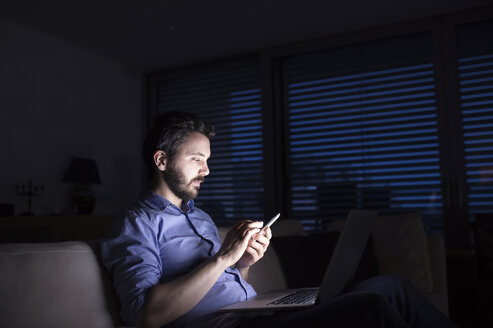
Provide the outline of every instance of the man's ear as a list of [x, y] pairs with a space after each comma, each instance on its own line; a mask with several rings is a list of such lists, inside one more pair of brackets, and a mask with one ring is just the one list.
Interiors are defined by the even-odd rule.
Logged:
[[157, 150], [154, 154], [153, 158], [154, 160], [154, 162], [159, 171], [165, 171], [166, 169], [166, 165], [167, 157], [165, 152], [161, 150]]

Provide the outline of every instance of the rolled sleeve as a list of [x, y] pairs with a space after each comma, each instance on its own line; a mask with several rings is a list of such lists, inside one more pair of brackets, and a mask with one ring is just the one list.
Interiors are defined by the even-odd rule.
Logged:
[[162, 265], [160, 255], [159, 235], [160, 231], [153, 219], [141, 214], [129, 213], [113, 226], [110, 236], [114, 236], [101, 241], [101, 250], [104, 265], [113, 278], [113, 287], [121, 305], [120, 315], [127, 325], [135, 325], [137, 319], [141, 312], [147, 292], [154, 286], [159, 283], [162, 273]]

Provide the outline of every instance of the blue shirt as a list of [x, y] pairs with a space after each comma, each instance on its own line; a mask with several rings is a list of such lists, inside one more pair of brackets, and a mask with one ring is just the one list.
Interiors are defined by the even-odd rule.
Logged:
[[[103, 262], [113, 279], [113, 286], [121, 306], [120, 315], [126, 324], [134, 325], [142, 310], [146, 294], [155, 285], [165, 283], [184, 275], [218, 252], [220, 245], [217, 229], [209, 215], [194, 206], [193, 200], [189, 201], [184, 211], [156, 193], [146, 192], [134, 207], [126, 211], [123, 216], [115, 220], [108, 238], [101, 240], [101, 251]], [[199, 303], [190, 311], [173, 322], [178, 326], [189, 326], [196, 325], [198, 319], [214, 316], [214, 312], [227, 305], [255, 296], [256, 292], [241, 276], [237, 269], [228, 268], [221, 275], [214, 285]], [[220, 321], [224, 323], [225, 316]]]

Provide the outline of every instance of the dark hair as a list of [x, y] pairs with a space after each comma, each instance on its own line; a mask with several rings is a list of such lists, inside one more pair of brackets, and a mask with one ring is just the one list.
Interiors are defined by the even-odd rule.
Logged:
[[194, 132], [200, 133], [210, 139], [215, 135], [215, 128], [202, 118], [198, 117], [194, 114], [187, 112], [170, 111], [156, 117], [153, 121], [153, 125], [149, 131], [144, 141], [143, 148], [143, 152], [144, 160], [151, 176], [153, 175], [155, 168], [155, 164], [153, 158], [154, 153], [158, 150], [163, 150], [171, 161], [181, 146], [186, 143], [190, 134]]

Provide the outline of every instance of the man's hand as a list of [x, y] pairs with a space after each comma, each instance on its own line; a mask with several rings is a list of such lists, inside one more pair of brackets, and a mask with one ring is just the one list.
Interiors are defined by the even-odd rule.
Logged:
[[243, 268], [248, 268], [254, 264], [263, 257], [269, 245], [272, 234], [270, 228], [266, 228], [257, 233], [253, 234], [248, 246], [242, 256], [235, 265], [241, 272]]
[[259, 221], [255, 222], [247, 220], [238, 223], [228, 232], [223, 242], [219, 251], [216, 255], [226, 260], [229, 266], [236, 265], [236, 266], [244, 280], [247, 280], [250, 266], [252, 265], [262, 258], [269, 245], [272, 234], [270, 228], [261, 229], [263, 225], [263, 223]]
[[246, 253], [252, 242], [252, 236], [258, 233], [263, 225], [261, 221], [255, 222], [248, 220], [237, 222], [227, 233], [219, 251], [216, 255], [226, 260], [226, 263], [230, 266], [235, 265]]

